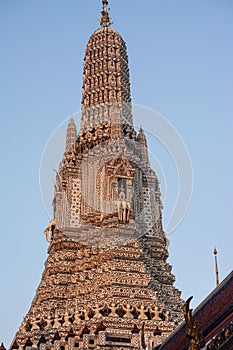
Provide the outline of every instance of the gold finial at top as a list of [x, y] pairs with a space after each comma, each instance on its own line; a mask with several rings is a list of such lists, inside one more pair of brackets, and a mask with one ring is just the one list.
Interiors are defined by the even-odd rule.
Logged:
[[101, 27], [109, 27], [112, 23], [113, 25], [113, 23], [109, 15], [108, 11], [111, 9], [108, 8], [107, 10], [108, 0], [102, 0], [103, 6], [101, 13], [101, 16], [99, 16], [99, 20], [98, 22], [100, 23]]
[[214, 250], [215, 260], [215, 268], [216, 282], [216, 288], [219, 284], [219, 274], [218, 267], [217, 254], [217, 250], [215, 246]]

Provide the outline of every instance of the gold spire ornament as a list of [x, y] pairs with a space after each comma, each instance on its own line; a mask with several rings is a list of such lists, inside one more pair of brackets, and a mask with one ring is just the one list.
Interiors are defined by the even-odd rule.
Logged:
[[100, 23], [101, 27], [105, 28], [110, 26], [112, 23], [113, 25], [113, 23], [110, 17], [109, 16], [108, 10], [109, 11], [110, 9], [108, 8], [107, 10], [108, 0], [102, 0], [103, 7], [101, 12], [101, 16], [99, 16], [99, 18], [98, 22]]
[[189, 345], [188, 350], [199, 350], [203, 348], [205, 344], [205, 341], [197, 326], [192, 314], [192, 309], [190, 309], [190, 302], [194, 296], [190, 296], [186, 301], [183, 308], [184, 316], [187, 328], [187, 337], [191, 340]]
[[215, 260], [215, 268], [216, 282], [216, 288], [219, 284], [219, 276], [218, 267], [217, 254], [217, 250], [215, 246], [214, 250]]

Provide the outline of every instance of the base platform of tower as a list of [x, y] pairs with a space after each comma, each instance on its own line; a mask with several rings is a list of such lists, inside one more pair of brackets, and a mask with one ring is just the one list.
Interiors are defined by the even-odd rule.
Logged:
[[11, 345], [11, 350], [35, 348], [43, 350], [104, 349], [153, 349], [163, 341], [183, 319], [182, 312], [183, 303], [178, 290], [173, 286], [175, 279], [167, 262], [168, 254], [168, 240], [162, 226], [162, 207], [158, 177], [151, 168], [148, 155], [147, 140], [142, 128], [137, 133], [133, 124], [127, 51], [125, 42], [117, 31], [109, 27], [111, 23], [107, 8], [107, 1], [103, 1], [102, 17], [100, 22], [102, 27], [92, 34], [87, 45], [84, 61], [82, 103], [82, 118], [79, 133], [76, 128], [75, 119], [71, 118], [67, 128], [65, 152], [56, 175], [53, 205], [54, 215], [45, 232], [49, 243], [48, 256], [42, 278], [30, 308], [19, 328]]

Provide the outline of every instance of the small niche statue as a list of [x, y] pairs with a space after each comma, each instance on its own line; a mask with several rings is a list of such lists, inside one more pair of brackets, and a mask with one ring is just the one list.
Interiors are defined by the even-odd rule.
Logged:
[[146, 312], [148, 311], [148, 306], [146, 309], [142, 303], [139, 308], [138, 306], [137, 308], [137, 305], [135, 308], [138, 313], [138, 319], [148, 319], [148, 318], [145, 313]]
[[81, 323], [82, 320], [81, 320], [80, 316], [82, 316], [82, 312], [77, 310], [75, 312], [73, 324], [76, 325], [80, 323]]
[[32, 326], [31, 330], [40, 330], [40, 327], [38, 325], [38, 321], [35, 315], [33, 315], [33, 318], [31, 322]]
[[101, 306], [97, 304], [94, 304], [96, 305], [92, 307], [93, 311], [94, 311], [94, 315], [93, 318], [101, 318], [102, 316], [103, 315], [99, 312], [102, 310], [103, 310], [104, 306]]
[[69, 320], [70, 317], [68, 311], [66, 310], [64, 317], [64, 321], [63, 326], [69, 326], [71, 324]]
[[50, 314], [50, 312], [47, 316], [45, 329], [50, 329], [51, 326], [52, 328], [52, 319]]
[[111, 317], [119, 317], [119, 316], [116, 312], [117, 307], [116, 307], [115, 303], [111, 303], [108, 307], [110, 310], [110, 312], [108, 316]]
[[61, 322], [61, 316], [60, 318], [58, 314], [55, 314], [54, 319], [54, 323], [53, 327], [56, 328], [58, 328], [59, 329], [61, 325], [60, 320]]
[[118, 215], [118, 222], [121, 223], [127, 223], [129, 222], [130, 208], [131, 210], [130, 202], [126, 200], [126, 198], [123, 184], [122, 183], [119, 192], [119, 196], [117, 201]]
[[132, 310], [132, 308], [130, 304], [125, 305], [127, 306], [123, 305], [122, 306], [123, 311], [125, 311], [125, 315], [124, 313], [123, 318], [128, 318], [133, 319], [134, 317], [131, 312]]
[[150, 315], [151, 319], [156, 320], [161, 320], [161, 317], [159, 316], [160, 310], [158, 306], [154, 306], [153, 308], [150, 308]]

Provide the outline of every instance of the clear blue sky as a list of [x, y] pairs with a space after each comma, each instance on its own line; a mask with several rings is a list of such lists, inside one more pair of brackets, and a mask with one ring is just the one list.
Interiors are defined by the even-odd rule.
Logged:
[[[232, 159], [233, 139], [232, 135], [233, 91], [233, 27], [232, 23], [233, 5], [232, 0], [194, 0], [190, 1], [180, 0], [110, 0], [111, 13], [114, 23], [113, 27], [118, 30], [127, 43], [130, 65], [131, 87], [133, 102], [156, 110], [172, 123], [184, 139], [192, 160], [194, 175], [194, 187], [192, 200], [188, 212], [180, 226], [170, 236], [169, 261], [173, 266], [173, 272], [176, 276], [176, 286], [181, 290], [183, 299], [194, 295], [193, 307], [201, 302], [215, 286], [213, 251], [215, 244], [219, 252], [220, 280], [224, 278], [232, 269], [232, 235], [233, 191], [232, 186], [233, 170]], [[2, 216], [1, 243], [0, 340], [9, 345], [23, 317], [27, 312], [41, 278], [48, 247], [43, 231], [49, 220], [41, 201], [39, 185], [39, 168], [42, 151], [52, 132], [69, 115], [80, 110], [83, 58], [86, 44], [92, 32], [98, 28], [97, 18], [102, 4], [97, 0], [45, 0], [37, 1], [0, 0], [0, 53], [1, 57], [0, 74], [1, 106], [1, 210]], [[164, 165], [165, 175], [168, 179], [167, 199], [164, 210], [164, 221], [168, 217], [177, 191], [177, 179], [171, 166], [166, 174], [167, 164], [164, 160], [165, 154], [157, 144], [150, 146]]]

